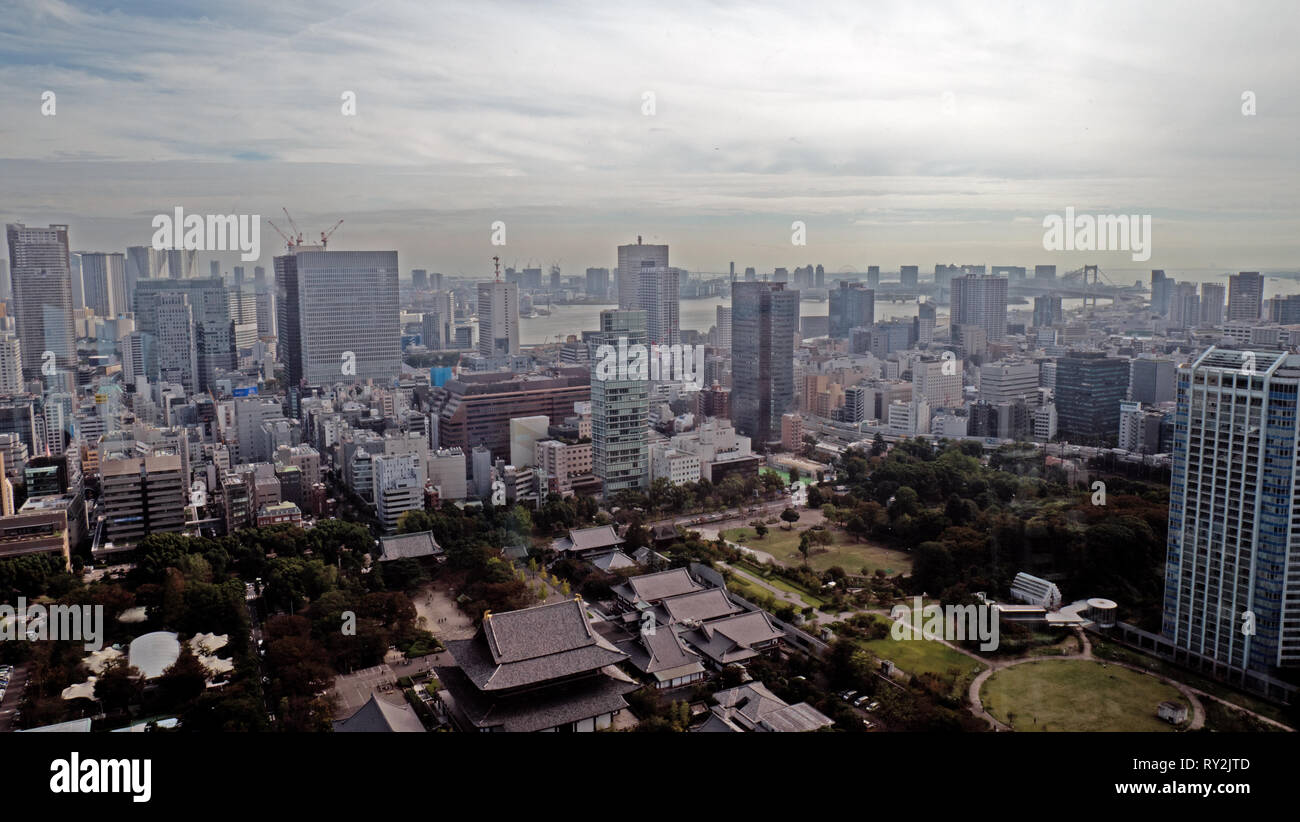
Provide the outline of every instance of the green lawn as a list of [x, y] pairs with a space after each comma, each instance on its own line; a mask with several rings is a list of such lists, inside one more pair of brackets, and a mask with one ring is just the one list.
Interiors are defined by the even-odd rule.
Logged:
[[[894, 640], [891, 634], [882, 639], [859, 642], [860, 646], [879, 659], [890, 660], [900, 669], [909, 674], [930, 673], [950, 681], [953, 695], [962, 695], [972, 679], [987, 666], [937, 641], [921, 639]], [[883, 618], [872, 616], [879, 622], [889, 622]]]
[[1154, 678], [1126, 669], [1089, 660], [1043, 660], [1021, 664], [996, 672], [982, 687], [981, 698], [986, 710], [1018, 731], [1087, 731], [1169, 732], [1176, 729], [1156, 716], [1157, 705], [1163, 701], [1187, 702], [1176, 689]]
[[[857, 543], [841, 529], [832, 527], [833, 544], [826, 546], [814, 545], [807, 563], [815, 570], [822, 571], [838, 565], [850, 574], [858, 574], [864, 566], [873, 573], [878, 569], [884, 570], [887, 575], [910, 574], [912, 567], [911, 557], [908, 553], [869, 543]], [[803, 564], [804, 558], [798, 549], [801, 530], [798, 522], [791, 531], [784, 530], [782, 524], [770, 525], [768, 534], [760, 540], [752, 527], [729, 528], [721, 532], [723, 538], [772, 555], [784, 564], [798, 566]]]

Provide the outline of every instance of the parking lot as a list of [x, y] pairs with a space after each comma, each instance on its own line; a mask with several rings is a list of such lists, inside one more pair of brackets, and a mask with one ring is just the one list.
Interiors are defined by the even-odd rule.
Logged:
[[7, 732], [14, 730], [14, 722], [16, 713], [24, 692], [27, 678], [27, 664], [17, 666], [10, 672], [8, 683], [2, 686], [4, 690], [4, 695], [0, 702], [0, 733]]

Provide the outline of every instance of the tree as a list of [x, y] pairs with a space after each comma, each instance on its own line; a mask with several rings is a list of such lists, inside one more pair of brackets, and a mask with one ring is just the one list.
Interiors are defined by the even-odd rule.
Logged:
[[767, 525], [759, 521], [755, 526], [755, 532], [758, 539], [764, 538], [769, 532]]
[[871, 451], [871, 457], [880, 456], [886, 452], [888, 447], [881, 433], [877, 432], [873, 440]]
[[798, 549], [803, 556], [805, 564], [808, 560], [811, 548], [809, 537], [809, 533], [806, 531], [800, 535], [800, 539]]
[[800, 520], [800, 514], [795, 508], [786, 508], [779, 517], [788, 524], [785, 530], [791, 530], [794, 523]]
[[139, 703], [143, 694], [143, 680], [139, 678], [139, 671], [128, 664], [121, 658], [109, 663], [96, 681], [94, 687], [95, 698], [100, 701], [105, 711], [117, 711], [124, 710], [130, 705]]

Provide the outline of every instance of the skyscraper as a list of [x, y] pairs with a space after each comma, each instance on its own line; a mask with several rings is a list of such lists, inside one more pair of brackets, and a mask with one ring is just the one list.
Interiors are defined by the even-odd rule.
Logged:
[[829, 336], [836, 339], [847, 339], [852, 328], [869, 326], [875, 323], [875, 292], [863, 284], [840, 281], [837, 288], [829, 289]]
[[1127, 398], [1130, 375], [1130, 362], [1127, 358], [1109, 357], [1099, 352], [1073, 352], [1057, 360], [1055, 399], [1058, 415], [1058, 433], [1065, 439], [1096, 441], [1117, 435], [1119, 426], [1119, 403]]
[[[137, 330], [144, 334], [145, 371], [151, 379], [157, 379], [161, 372], [163, 357], [184, 358], [184, 351], [164, 352], [164, 336], [176, 340], [182, 339], [177, 328], [164, 329], [158, 301], [163, 295], [181, 293], [186, 295], [194, 326], [192, 330], [196, 356], [196, 374], [193, 391], [206, 391], [213, 387], [220, 372], [235, 369], [236, 363], [235, 319], [232, 315], [229, 290], [220, 278], [190, 278], [144, 280], [137, 282], [134, 298]], [[174, 301], [170, 306], [169, 322], [182, 323], [177, 305]]]
[[[625, 489], [646, 489], [649, 484], [648, 418], [649, 402], [649, 374], [625, 373], [608, 374], [593, 368], [591, 380], [593, 474], [602, 481], [606, 499]], [[646, 345], [645, 314], [641, 310], [608, 310], [600, 311], [600, 331], [598, 342], [626, 352], [632, 345]]]
[[277, 324], [280, 335], [280, 357], [287, 367], [292, 406], [294, 394], [301, 385], [328, 385], [373, 380], [386, 384], [400, 373], [400, 315], [398, 291], [398, 256], [396, 251], [323, 251], [309, 250], [275, 257], [275, 273], [278, 293]]
[[793, 365], [794, 336], [799, 320], [799, 292], [785, 289], [781, 282], [732, 283], [732, 419], [738, 432], [750, 437], [756, 449], [779, 445], [782, 414], [795, 410], [796, 402]]
[[1202, 283], [1201, 287], [1200, 308], [1200, 321], [1201, 325], [1218, 326], [1223, 325], [1225, 312], [1225, 286], [1222, 284]]
[[953, 278], [951, 284], [952, 326], [977, 326], [983, 328], [989, 342], [1002, 340], [1006, 334], [1008, 279], [986, 275], [971, 274]]
[[669, 247], [665, 245], [644, 245], [638, 235], [637, 243], [618, 246], [618, 254], [617, 283], [619, 308], [625, 310], [636, 310], [641, 308], [639, 282], [642, 269], [669, 269]]
[[1299, 535], [1295, 455], [1300, 447], [1300, 433], [1295, 412], [1300, 384], [1300, 356], [1275, 352], [1244, 352], [1211, 347], [1190, 366], [1178, 368], [1162, 632], [1173, 644], [1182, 662], [1218, 670], [1224, 665], [1238, 681], [1244, 671], [1262, 672], [1300, 664], [1300, 573], [1293, 556]]
[[645, 312], [647, 343], [659, 345], [674, 345], [680, 343], [680, 307], [679, 296], [680, 270], [672, 268], [643, 266], [638, 277], [638, 309]]
[[729, 353], [731, 348], [732, 330], [732, 309], [728, 306], [716, 306], [716, 323], [717, 335], [716, 344], [718, 349]]
[[1164, 270], [1152, 270], [1150, 276], [1151, 298], [1151, 313], [1161, 316], [1166, 316], [1169, 310], [1170, 291], [1173, 281], [1167, 277]]
[[1034, 298], [1033, 327], [1047, 327], [1057, 325], [1063, 321], [1062, 299], [1058, 294], [1037, 296]]
[[125, 255], [119, 253], [82, 252], [81, 263], [85, 307], [91, 309], [97, 316], [111, 318], [130, 310], [127, 300]]
[[75, 368], [76, 358], [68, 229], [67, 225], [51, 225], [47, 228], [30, 228], [22, 224], [10, 224], [6, 227], [14, 295], [16, 328], [21, 346], [24, 374], [29, 379], [40, 376], [46, 351], [53, 352], [56, 368], [63, 370]]
[[1241, 272], [1230, 277], [1227, 310], [1227, 321], [1241, 320], [1250, 321], [1259, 319], [1262, 310], [1264, 279], [1259, 272]]
[[518, 284], [496, 280], [477, 283], [478, 297], [479, 353], [485, 357], [513, 356], [519, 353], [519, 325]]
[[586, 268], [586, 286], [585, 290], [588, 295], [602, 298], [607, 296], [609, 287], [609, 272], [608, 268]]

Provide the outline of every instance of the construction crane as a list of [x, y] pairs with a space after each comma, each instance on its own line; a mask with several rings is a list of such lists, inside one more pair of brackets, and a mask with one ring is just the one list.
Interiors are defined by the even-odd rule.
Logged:
[[303, 234], [285, 207], [281, 207], [288, 222], [292, 229], [293, 234], [296, 238], [296, 245], [303, 245]]
[[326, 231], [321, 232], [320, 241], [322, 248], [327, 248], [328, 239], [334, 232], [344, 221], [343, 219], [339, 219], [333, 226]]
[[286, 234], [281, 229], [268, 219], [267, 222], [285, 241], [286, 245], [286, 251], [292, 253], [295, 246], [293, 238]]

